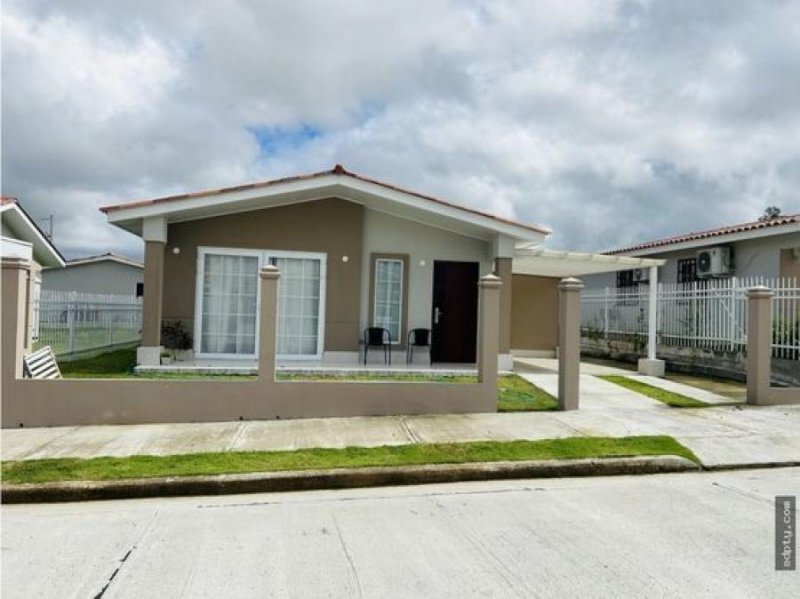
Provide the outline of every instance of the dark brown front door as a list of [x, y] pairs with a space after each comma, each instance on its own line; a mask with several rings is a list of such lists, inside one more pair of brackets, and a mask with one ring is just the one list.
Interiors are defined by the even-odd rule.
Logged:
[[477, 321], [479, 264], [472, 262], [435, 261], [433, 277], [432, 352], [433, 362], [472, 363], [476, 362]]

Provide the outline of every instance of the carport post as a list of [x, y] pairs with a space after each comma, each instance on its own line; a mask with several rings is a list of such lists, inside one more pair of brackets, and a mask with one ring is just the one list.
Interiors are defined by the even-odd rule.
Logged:
[[658, 302], [658, 266], [650, 266], [649, 279], [648, 322], [648, 339], [647, 358], [638, 360], [638, 372], [642, 374], [653, 376], [663, 377], [665, 372], [665, 362], [656, 358], [657, 342], [657, 324]]
[[585, 285], [580, 280], [573, 278], [565, 278], [559, 282], [559, 318], [558, 391], [558, 402], [561, 410], [579, 409], [580, 342], [581, 309], [580, 300], [580, 294]]

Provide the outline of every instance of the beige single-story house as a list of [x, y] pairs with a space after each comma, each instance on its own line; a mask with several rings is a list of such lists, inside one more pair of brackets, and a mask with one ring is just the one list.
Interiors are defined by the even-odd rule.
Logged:
[[[271, 263], [281, 270], [278, 305], [277, 354], [278, 363], [355, 364], [360, 361], [364, 329], [375, 326], [389, 330], [395, 361], [404, 362], [409, 331], [420, 328], [432, 330], [431, 359], [438, 364], [475, 364], [479, 277], [493, 273], [502, 280], [499, 338], [499, 367], [512, 368], [512, 350], [554, 355], [557, 344], [557, 282], [565, 275], [616, 269], [622, 263], [649, 266], [648, 262], [630, 258], [589, 260], [586, 255], [538, 251], [550, 232], [545, 227], [520, 223], [355, 174], [338, 165], [333, 170], [239, 186], [139, 201], [102, 208], [110, 223], [142, 237], [145, 243], [143, 340], [138, 356], [140, 365], [158, 365], [161, 323], [180, 320], [193, 335], [195, 360], [256, 360], [258, 344], [258, 269]], [[383, 360], [381, 352], [371, 352], [370, 359]]]

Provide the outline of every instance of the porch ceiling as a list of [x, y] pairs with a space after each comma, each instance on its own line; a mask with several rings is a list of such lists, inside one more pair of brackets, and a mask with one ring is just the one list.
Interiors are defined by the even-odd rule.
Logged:
[[549, 277], [574, 277], [639, 268], [648, 268], [654, 266], [662, 266], [666, 261], [662, 259], [638, 258], [623, 256], [555, 250], [540, 248], [517, 250], [512, 262], [512, 274], [535, 275]]

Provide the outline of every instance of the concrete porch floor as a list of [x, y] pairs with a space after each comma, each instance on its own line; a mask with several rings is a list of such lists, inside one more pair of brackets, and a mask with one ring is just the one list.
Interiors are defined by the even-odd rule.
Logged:
[[[370, 373], [371, 374], [417, 374], [421, 373], [433, 375], [477, 374], [477, 364], [461, 363], [435, 363], [431, 365], [425, 362], [406, 363], [405, 359], [393, 360], [391, 364], [386, 364], [382, 361], [371, 361], [366, 364], [354, 361], [340, 362], [303, 360], [299, 361], [277, 360], [275, 372], [292, 374], [296, 373], [346, 375]], [[141, 374], [154, 373], [189, 373], [202, 374], [257, 375], [258, 365], [256, 360], [217, 359], [213, 360], [200, 358], [174, 362], [168, 365], [156, 366], [137, 366], [134, 371]]]

